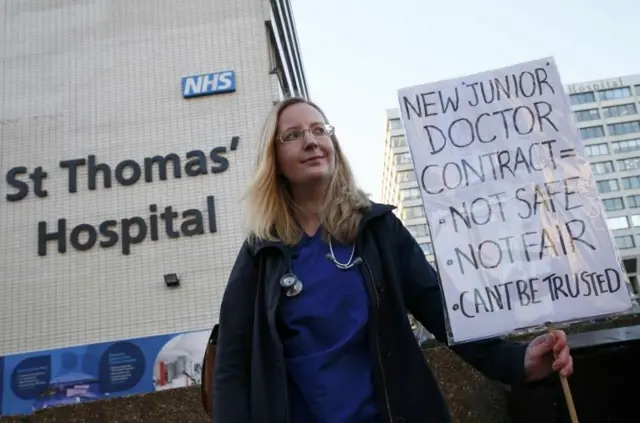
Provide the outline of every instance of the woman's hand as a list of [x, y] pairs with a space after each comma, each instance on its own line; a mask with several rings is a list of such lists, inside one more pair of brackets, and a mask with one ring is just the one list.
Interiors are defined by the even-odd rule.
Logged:
[[539, 336], [529, 344], [525, 353], [525, 375], [527, 382], [534, 382], [548, 377], [553, 371], [557, 371], [562, 376], [567, 377], [573, 373], [573, 362], [568, 345], [567, 345], [565, 332], [560, 330], [553, 330], [552, 333]]

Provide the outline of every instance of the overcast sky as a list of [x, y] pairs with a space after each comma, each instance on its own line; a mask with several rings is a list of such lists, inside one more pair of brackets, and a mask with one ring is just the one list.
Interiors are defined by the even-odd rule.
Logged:
[[396, 93], [399, 88], [483, 71], [549, 56], [555, 56], [564, 83], [570, 83], [640, 73], [640, 0], [613, 0], [607, 3], [593, 0], [537, 0], [533, 2], [506, 0], [454, 0], [444, 1], [422, 0], [292, 0], [303, 60], [311, 96], [327, 113], [354, 168], [359, 184], [379, 201], [385, 121], [385, 109], [397, 107]]

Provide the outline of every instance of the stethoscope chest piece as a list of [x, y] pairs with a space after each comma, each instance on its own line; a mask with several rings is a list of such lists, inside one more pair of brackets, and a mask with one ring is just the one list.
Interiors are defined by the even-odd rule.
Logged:
[[289, 297], [297, 296], [301, 292], [303, 287], [302, 283], [295, 274], [291, 273], [286, 273], [288, 274], [283, 275], [280, 281], [281, 287], [285, 289], [285, 295]]

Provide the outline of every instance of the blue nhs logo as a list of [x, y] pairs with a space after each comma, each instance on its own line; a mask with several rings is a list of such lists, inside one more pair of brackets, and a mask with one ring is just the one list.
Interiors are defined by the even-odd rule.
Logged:
[[183, 98], [189, 98], [210, 95], [235, 92], [236, 90], [235, 71], [223, 71], [220, 72], [182, 77], [181, 85]]

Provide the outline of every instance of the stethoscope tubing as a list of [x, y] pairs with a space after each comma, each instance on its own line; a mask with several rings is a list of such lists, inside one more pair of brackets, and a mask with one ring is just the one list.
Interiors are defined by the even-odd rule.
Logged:
[[[285, 295], [288, 297], [294, 297], [299, 295], [302, 291], [304, 286], [302, 282], [292, 270], [291, 258], [289, 254], [287, 258], [289, 266], [288, 272], [283, 275], [280, 280], [280, 285], [284, 291]], [[345, 271], [361, 263], [362, 259], [359, 257], [353, 258], [355, 251], [355, 243], [353, 244], [351, 255], [347, 263], [342, 263], [337, 260], [333, 251], [331, 239], [329, 242], [329, 247], [330, 251], [326, 256], [327, 259], [333, 262], [338, 269]]]

